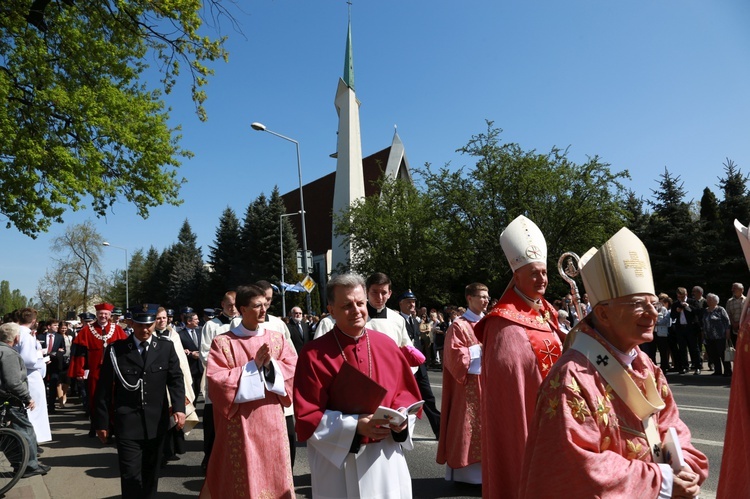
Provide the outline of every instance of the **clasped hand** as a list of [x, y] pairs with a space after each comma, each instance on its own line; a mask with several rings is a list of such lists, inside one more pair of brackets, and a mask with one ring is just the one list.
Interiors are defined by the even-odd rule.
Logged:
[[673, 485], [672, 498], [693, 498], [698, 496], [700, 492], [700, 487], [698, 484], [699, 475], [687, 467], [683, 467], [683, 469], [673, 477]]
[[265, 367], [267, 368], [270, 365], [271, 357], [269, 344], [265, 343], [257, 350], [254, 361], [258, 369]]

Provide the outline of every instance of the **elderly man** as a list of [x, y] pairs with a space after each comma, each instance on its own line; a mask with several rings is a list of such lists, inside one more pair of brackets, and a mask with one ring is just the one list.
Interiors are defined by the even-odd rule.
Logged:
[[731, 335], [732, 345], [736, 344], [739, 330], [741, 314], [746, 298], [743, 293], [744, 291], [744, 285], [739, 282], [732, 283], [732, 296], [727, 300], [725, 308], [730, 318], [732, 332]]
[[163, 441], [172, 419], [178, 431], [185, 425], [185, 384], [178, 357], [173, 343], [152, 334], [156, 310], [132, 313], [133, 334], [126, 339], [120, 340], [107, 347], [95, 396], [94, 426], [98, 437], [104, 444], [109, 436], [110, 414], [114, 413], [114, 421], [121, 481], [122, 498], [139, 499], [156, 497]]
[[521, 498], [558, 498], [562, 492], [569, 497], [643, 498], [697, 497], [708, 472], [707, 458], [692, 446], [690, 432], [679, 416], [678, 409], [664, 374], [637, 346], [652, 340], [657, 317], [657, 303], [648, 253], [641, 241], [624, 227], [598, 250], [592, 249], [581, 258], [581, 274], [594, 310], [571, 333], [572, 345], [554, 366], [542, 385], [528, 441], [521, 481]]
[[13, 428], [21, 433], [29, 445], [29, 457], [26, 470], [22, 477], [26, 478], [36, 475], [45, 475], [51, 468], [39, 462], [37, 458], [37, 441], [34, 429], [27, 415], [27, 410], [32, 411], [37, 410], [28, 388], [26, 367], [22, 358], [13, 348], [19, 341], [20, 329], [17, 323], [8, 322], [0, 326], [0, 400], [9, 402], [7, 418], [12, 424]]
[[481, 485], [481, 435], [480, 406], [481, 390], [479, 378], [481, 371], [481, 357], [482, 347], [474, 333], [474, 325], [483, 318], [490, 299], [487, 286], [480, 283], [472, 283], [465, 287], [465, 296], [468, 310], [447, 329], [444, 348], [443, 383], [440, 435], [437, 454], [437, 462], [446, 466], [446, 480]]
[[476, 338], [483, 344], [481, 386], [481, 402], [482, 493], [484, 498], [515, 497], [519, 491], [521, 466], [529, 426], [533, 416], [539, 386], [561, 353], [563, 334], [559, 329], [556, 311], [544, 298], [547, 285], [546, 242], [539, 228], [528, 218], [519, 216], [509, 224], [500, 237], [500, 242], [513, 273], [512, 281], [496, 305], [475, 327]]
[[401, 425], [390, 425], [388, 419], [373, 417], [378, 405], [398, 410], [419, 401], [419, 390], [406, 359], [392, 339], [383, 334], [367, 329], [367, 300], [364, 280], [356, 274], [340, 274], [330, 280], [326, 288], [328, 308], [336, 323], [334, 329], [319, 339], [305, 345], [300, 353], [294, 383], [294, 401], [297, 433], [300, 441], [307, 441], [313, 496], [329, 498], [392, 497], [411, 498], [411, 479], [402, 449], [413, 449], [412, 433], [416, 418], [409, 415]]
[[[94, 396], [101, 366], [104, 360], [104, 353], [107, 346], [121, 339], [125, 339], [129, 336], [116, 324], [110, 321], [114, 306], [108, 303], [101, 303], [95, 306], [96, 312], [96, 322], [89, 323], [83, 327], [73, 341], [71, 348], [71, 359], [68, 373], [70, 378], [80, 381], [85, 381], [86, 389], [89, 399], [89, 415], [94, 414]], [[93, 425], [88, 433], [90, 437], [94, 437], [94, 430]]]

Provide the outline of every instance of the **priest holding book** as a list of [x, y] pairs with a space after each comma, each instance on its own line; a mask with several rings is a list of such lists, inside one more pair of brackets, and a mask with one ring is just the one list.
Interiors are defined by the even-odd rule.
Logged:
[[366, 328], [367, 314], [367, 301], [364, 278], [355, 274], [341, 274], [332, 278], [327, 285], [328, 310], [336, 323], [333, 330], [316, 341], [307, 343], [300, 352], [294, 382], [294, 403], [298, 441], [307, 441], [313, 496], [317, 498], [412, 497], [411, 479], [403, 451], [413, 449], [412, 435], [416, 416], [410, 415], [399, 425], [389, 423], [389, 419], [373, 417], [379, 406], [395, 409], [406, 415], [407, 408], [420, 400], [419, 390], [406, 359], [388, 336]]
[[627, 228], [623, 228], [598, 250], [593, 248], [580, 258], [580, 272], [593, 309], [569, 334], [570, 345], [542, 383], [526, 449], [522, 474], [520, 498], [593, 497], [616, 498], [696, 498], [708, 473], [707, 457], [692, 445], [690, 431], [680, 418], [676, 402], [664, 374], [638, 346], [652, 340], [657, 317], [658, 300], [655, 292], [648, 252], [642, 242]]

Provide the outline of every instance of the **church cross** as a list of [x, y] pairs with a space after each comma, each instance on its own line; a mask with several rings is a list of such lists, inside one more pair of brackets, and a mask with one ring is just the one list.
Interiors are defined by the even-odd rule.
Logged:
[[597, 364], [598, 365], [602, 364], [605, 366], [609, 365], [608, 364], [608, 356], [606, 355], [602, 357], [601, 355], [597, 355], [596, 365]]
[[628, 269], [633, 268], [635, 272], [636, 277], [643, 277], [646, 266], [645, 262], [639, 259], [637, 252], [629, 252], [630, 260], [624, 260], [625, 268]]

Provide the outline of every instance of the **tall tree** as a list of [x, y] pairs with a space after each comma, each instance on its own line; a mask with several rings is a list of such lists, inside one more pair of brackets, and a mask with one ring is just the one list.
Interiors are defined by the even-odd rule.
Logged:
[[723, 286], [721, 290], [724, 294], [728, 294], [732, 282], [747, 280], [747, 267], [734, 227], [734, 219], [738, 220], [744, 225], [750, 224], [750, 191], [747, 186], [750, 175], [742, 173], [741, 169], [731, 160], [727, 159], [724, 165], [724, 176], [719, 179], [719, 187], [724, 197], [719, 204], [719, 210], [722, 227], [720, 240], [714, 242], [717, 253], [720, 259], [717, 265], [717, 271], [720, 275]]
[[0, 317], [17, 309], [23, 308], [29, 305], [28, 299], [17, 289], [11, 290], [9, 281], [5, 280], [0, 280]]
[[702, 282], [705, 286], [705, 292], [720, 292], [722, 288], [722, 281], [725, 277], [720, 274], [719, 269], [722, 261], [725, 257], [717, 252], [722, 249], [719, 243], [722, 233], [722, 224], [720, 218], [718, 202], [716, 196], [707, 186], [701, 196], [699, 215], [699, 243], [698, 248], [700, 256], [703, 278]]
[[164, 253], [160, 254], [153, 245], [148, 250], [145, 257], [143, 275], [144, 273], [143, 291], [144, 295], [141, 301], [143, 303], [158, 303], [166, 305], [166, 294], [165, 287], [166, 279], [162, 279], [161, 272]]
[[[169, 123], [169, 114], [163, 101], [163, 92], [169, 93], [186, 67], [192, 90], [192, 97], [199, 119], [206, 120], [203, 103], [206, 98], [204, 87], [213, 71], [208, 64], [227, 57], [222, 39], [205, 35], [200, 14], [204, 3], [190, 0], [155, 2], [148, 0], [105, 0], [96, 2], [7, 0], [0, 2], [0, 107], [0, 210], [10, 225], [33, 237], [61, 220], [65, 210], [90, 202], [94, 212], [101, 217], [120, 198], [133, 203], [141, 216], [146, 217], [150, 208], [165, 203], [180, 204], [179, 187], [183, 180], [176, 176], [180, 160], [192, 154], [179, 146], [179, 128]], [[161, 84], [154, 85], [144, 75], [153, 59], [162, 75]], [[227, 13], [219, 0], [207, 0], [208, 11], [222, 16]]]
[[639, 237], [643, 239], [648, 223], [649, 215], [644, 208], [644, 201], [642, 197], [638, 197], [634, 191], [628, 190], [625, 198], [623, 207], [627, 221], [628, 228]]
[[699, 237], [700, 227], [696, 215], [692, 212], [690, 203], [684, 200], [686, 194], [680, 176], [673, 176], [666, 167], [658, 182], [658, 189], [652, 189], [653, 197], [648, 203], [653, 209], [643, 241], [649, 252], [655, 283], [657, 290], [667, 292], [673, 295], [677, 286], [689, 288], [694, 285], [704, 284], [703, 276], [697, 274], [701, 266], [699, 246]]
[[177, 307], [189, 306], [196, 307], [201, 303], [205, 287], [206, 278], [201, 249], [197, 244], [197, 236], [193, 233], [187, 218], [181, 228], [178, 235], [178, 241], [171, 247], [171, 262], [172, 266], [167, 287], [168, 302]]
[[242, 283], [240, 272], [243, 264], [242, 251], [242, 246], [240, 238], [240, 223], [233, 209], [227, 206], [220, 218], [213, 247], [209, 246], [208, 262], [211, 266], [210, 283], [210, 304], [218, 304], [225, 292], [235, 288]]
[[54, 238], [52, 248], [53, 252], [61, 256], [56, 261], [61, 268], [60, 272], [69, 273], [76, 277], [70, 286], [76, 286], [81, 296], [81, 306], [84, 311], [88, 308], [90, 298], [95, 287], [95, 276], [102, 274], [101, 261], [102, 247], [101, 243], [102, 237], [98, 232], [91, 221], [87, 220], [83, 223], [68, 227], [63, 234]]
[[[460, 282], [484, 281], [497, 293], [502, 292], [511, 275], [500, 246], [499, 235], [516, 216], [524, 214], [534, 221], [544, 233], [548, 247], [549, 269], [555, 269], [560, 255], [567, 251], [583, 252], [602, 243], [625, 223], [627, 215], [623, 208], [624, 188], [621, 181], [630, 177], [627, 171], [613, 172], [608, 165], [595, 156], [581, 165], [568, 160], [567, 152], [554, 147], [547, 153], [524, 150], [518, 143], [500, 143], [501, 130], [488, 120], [486, 131], [476, 135], [458, 151], [474, 160], [473, 168], [450, 172], [447, 167], [434, 172], [428, 167], [424, 173], [428, 194], [437, 206], [436, 218], [450, 222], [451, 232], [445, 239], [445, 254], [463, 269]], [[565, 292], [566, 286], [561, 279], [550, 278], [550, 294]]]

